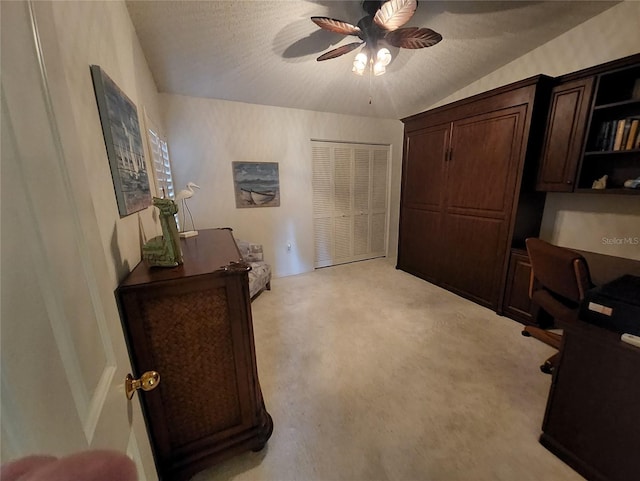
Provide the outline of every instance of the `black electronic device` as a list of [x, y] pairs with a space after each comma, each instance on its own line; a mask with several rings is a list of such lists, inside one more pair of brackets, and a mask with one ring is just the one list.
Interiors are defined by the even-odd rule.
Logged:
[[640, 276], [625, 275], [610, 282], [587, 291], [580, 307], [580, 320], [620, 333], [627, 333], [640, 336]]

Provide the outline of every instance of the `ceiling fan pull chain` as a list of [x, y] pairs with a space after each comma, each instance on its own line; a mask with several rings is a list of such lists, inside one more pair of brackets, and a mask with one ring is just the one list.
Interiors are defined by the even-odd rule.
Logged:
[[373, 104], [372, 103], [372, 94], [373, 96], [372, 87], [373, 67], [373, 63], [370, 63], [369, 82], [369, 89], [370, 93], [369, 98], [369, 105]]

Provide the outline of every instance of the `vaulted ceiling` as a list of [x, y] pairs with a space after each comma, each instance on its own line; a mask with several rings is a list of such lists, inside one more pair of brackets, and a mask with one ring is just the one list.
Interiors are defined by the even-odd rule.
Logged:
[[287, 0], [247, 0], [215, 1], [127, 1], [129, 12], [158, 88], [160, 92], [318, 111], [384, 118], [399, 118], [419, 112], [467, 85], [609, 8], [617, 2], [587, 1], [420, 1], [415, 14], [406, 26], [427, 27], [439, 32], [445, 38], [435, 46], [417, 50], [391, 49], [394, 57], [385, 74], [378, 77], [354, 75], [351, 71], [355, 51], [335, 59], [317, 62], [315, 58], [330, 49], [357, 39], [321, 30], [310, 20], [310, 16], [327, 16], [355, 24], [365, 15], [360, 1]]

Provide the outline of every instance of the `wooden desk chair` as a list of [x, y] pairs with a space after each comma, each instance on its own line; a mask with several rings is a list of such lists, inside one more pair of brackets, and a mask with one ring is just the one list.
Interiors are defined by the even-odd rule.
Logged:
[[[559, 324], [577, 321], [580, 303], [584, 297], [586, 291], [593, 287], [591, 280], [588, 266], [583, 256], [571, 250], [553, 245], [537, 238], [529, 238], [525, 241], [532, 268], [529, 295], [533, 303]], [[526, 326], [521, 335], [533, 337], [555, 348], [560, 350], [562, 335], [546, 330], [558, 326], [554, 321], [547, 326], [542, 323], [540, 327]], [[553, 372], [558, 354], [557, 352], [543, 363], [540, 367], [541, 371], [548, 374]]]

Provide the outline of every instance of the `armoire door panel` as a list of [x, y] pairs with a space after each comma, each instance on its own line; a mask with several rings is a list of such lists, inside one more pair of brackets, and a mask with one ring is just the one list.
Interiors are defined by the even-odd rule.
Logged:
[[440, 275], [442, 286], [468, 296], [482, 304], [496, 308], [498, 300], [498, 279], [502, 268], [504, 257], [504, 222], [495, 219], [448, 214], [445, 219], [443, 227], [443, 237], [447, 242], [443, 242], [441, 259], [442, 267]]
[[520, 159], [523, 123], [522, 119], [526, 110], [525, 105], [478, 116], [454, 123], [452, 135], [452, 155], [448, 162], [447, 177], [447, 209], [452, 208], [462, 209], [468, 214], [489, 216], [493, 213], [502, 213], [509, 210], [513, 199], [516, 176]]
[[407, 208], [402, 211], [402, 221], [400, 235], [399, 268], [415, 274], [429, 281], [436, 281], [439, 274], [439, 238], [441, 213], [435, 211], [411, 209]]
[[571, 131], [575, 122], [576, 106], [581, 96], [579, 90], [573, 89], [556, 96], [554, 98], [552, 123], [546, 146], [548, 150], [546, 155], [543, 159], [543, 164], [540, 170], [540, 181], [544, 183], [553, 183], [564, 184], [567, 179], [572, 181], [575, 176], [575, 164], [573, 167], [573, 176], [567, 177], [567, 164], [559, 162], [552, 162], [556, 157], [563, 159], [567, 157], [572, 146], [567, 140], [571, 137]]
[[449, 123], [426, 130], [413, 133], [407, 138], [404, 168], [403, 204], [408, 207], [414, 207], [423, 208], [428, 206], [432, 208], [440, 208], [442, 203], [443, 189], [445, 188], [444, 163], [449, 137]]
[[495, 219], [500, 221], [505, 220], [509, 212], [492, 210], [471, 208], [467, 207], [447, 207], [444, 209], [446, 214], [461, 215], [465, 216], [478, 217], [483, 217]]
[[559, 191], [570, 192], [574, 189], [576, 173], [582, 152], [582, 148], [585, 135], [586, 125], [594, 84], [594, 77], [564, 83], [553, 88], [551, 96], [551, 104], [541, 158], [541, 163], [538, 173], [536, 189], [544, 191]]
[[529, 294], [529, 286], [531, 278], [531, 265], [526, 250], [518, 249], [511, 249], [508, 272], [506, 281], [505, 294], [502, 305], [504, 314], [511, 318], [524, 323], [534, 323], [534, 319], [531, 312], [532, 308], [532, 304]]

